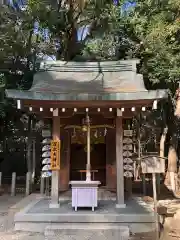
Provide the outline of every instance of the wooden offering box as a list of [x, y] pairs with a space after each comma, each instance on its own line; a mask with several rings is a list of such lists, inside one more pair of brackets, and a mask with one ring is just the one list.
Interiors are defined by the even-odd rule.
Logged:
[[72, 187], [72, 207], [76, 209], [74, 210], [77, 211], [77, 208], [80, 207], [91, 207], [93, 212], [94, 210], [94, 208], [98, 206], [98, 185], [100, 185], [100, 182], [98, 181], [71, 181], [70, 183]]

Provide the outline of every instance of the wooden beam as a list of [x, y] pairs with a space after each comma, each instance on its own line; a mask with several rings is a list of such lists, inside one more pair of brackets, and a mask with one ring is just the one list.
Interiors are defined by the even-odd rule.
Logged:
[[[98, 117], [96, 118], [92, 118], [92, 125], [101, 125], [105, 124], [110, 125], [114, 125], [114, 120], [113, 118], [109, 119], [105, 119], [102, 117]], [[73, 117], [75, 118], [61, 119], [61, 125], [82, 125], [82, 119], [84, 118], [80, 117], [79, 118]]]
[[109, 107], [114, 108], [130, 107], [134, 107], [151, 106], [152, 108], [153, 100], [143, 100], [125, 101], [52, 101], [34, 100], [23, 100], [24, 106], [33, 107], [37, 107], [62, 108], [84, 108], [88, 107], [92, 108], [93, 107], [100, 108], [106, 106], [108, 109]]
[[[116, 109], [114, 108], [112, 108], [112, 112], [110, 112], [108, 108], [101, 108], [101, 109], [100, 113], [96, 108], [89, 108], [89, 112], [88, 110], [89, 115], [93, 118], [94, 117], [113, 118], [114, 119], [116, 115]], [[62, 119], [67, 118], [71, 118], [75, 116], [83, 116], [86, 114], [86, 110], [82, 108], [81, 109], [77, 109], [77, 113], [76, 111], [75, 113], [73, 108], [67, 108], [63, 113], [61, 109], [59, 109], [59, 115], [61, 118]], [[35, 113], [35, 114], [40, 116], [43, 118], [51, 118], [53, 117], [53, 113], [50, 110], [50, 108], [43, 108], [43, 111], [40, 111], [40, 108], [34, 107], [36, 108], [26, 107], [25, 106], [24, 110], [31, 113]], [[137, 115], [140, 112], [142, 112], [142, 108], [137, 108], [136, 106], [135, 111], [132, 111], [131, 108], [125, 108], [123, 113], [122, 114], [123, 118], [132, 118], [132, 117]], [[142, 113], [146, 113], [146, 110], [145, 112]], [[148, 110], [148, 108], [145, 109]]]

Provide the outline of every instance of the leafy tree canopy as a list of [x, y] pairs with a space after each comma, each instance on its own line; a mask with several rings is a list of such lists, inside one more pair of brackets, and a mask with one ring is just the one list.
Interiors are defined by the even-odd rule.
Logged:
[[136, 55], [142, 59], [142, 71], [146, 78], [152, 82], [156, 87], [167, 87], [174, 93], [176, 89], [179, 82], [180, 68], [180, 39], [179, 35], [180, 31], [180, 6], [178, 0], [165, 0], [161, 1], [147, 0], [140, 0], [142, 1], [137, 0], [136, 5], [133, 10], [127, 17], [128, 25], [131, 30], [131, 37], [140, 45], [137, 49]]

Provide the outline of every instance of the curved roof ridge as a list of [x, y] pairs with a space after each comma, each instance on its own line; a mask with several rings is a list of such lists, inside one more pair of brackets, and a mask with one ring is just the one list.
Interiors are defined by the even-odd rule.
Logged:
[[43, 61], [40, 63], [40, 67], [39, 71], [55, 71], [72, 72], [76, 71], [74, 72], [82, 71], [80, 72], [96, 71], [100, 71], [104, 72], [111, 71], [136, 71], [136, 66], [139, 61], [138, 59], [133, 59], [131, 60], [111, 61], [82, 62], [77, 62], [69, 61], [71, 62], [61, 61]]

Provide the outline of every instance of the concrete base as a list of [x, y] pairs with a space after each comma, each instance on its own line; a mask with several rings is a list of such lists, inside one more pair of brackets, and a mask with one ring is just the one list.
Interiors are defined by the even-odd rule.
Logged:
[[115, 226], [100, 224], [88, 224], [90, 225], [84, 224], [75, 224], [71, 225], [69, 224], [65, 224], [62, 226], [60, 226], [56, 224], [52, 225], [50, 225], [45, 228], [45, 230], [44, 234], [46, 239], [49, 240], [65, 239], [82, 240], [87, 240], [85, 239], [92, 240], [96, 240], [97, 238], [100, 240], [112, 239], [113, 240], [128, 240], [129, 238], [130, 232], [128, 227], [126, 226]]
[[[46, 227], [48, 227], [50, 223], [41, 221], [43, 222], [36, 223], [30, 222], [16, 222], [14, 230], [16, 231], [33, 232], [38, 233], [36, 232], [43, 233], [44, 233], [46, 229]], [[119, 224], [118, 222], [118, 227], [124, 227], [124, 226], [129, 228], [130, 233], [135, 234], [144, 232], [143, 233], [155, 232], [155, 224], [153, 223], [121, 223]], [[65, 223], [58, 223], [58, 226], [60, 226], [63, 228], [65, 225]], [[90, 225], [91, 224], [87, 223], [84, 229], [87, 229]], [[109, 223], [109, 226], [113, 227], [117, 225], [115, 224]], [[69, 227], [70, 226], [74, 225], [74, 223], [69, 223]], [[52, 226], [57, 223], [51, 223], [51, 227]], [[104, 228], [106, 228], [106, 224], [103, 223]], [[114, 240], [113, 238], [112, 240]], [[82, 226], [82, 223], [81, 224]]]
[[[102, 240], [107, 239], [117, 240], [111, 237], [112, 229], [116, 228], [117, 232], [121, 230], [121, 227], [128, 227], [132, 233], [136, 233], [146, 229], [147, 232], [150, 232], [155, 229], [154, 223], [154, 213], [144, 205], [142, 206], [136, 201], [132, 201], [127, 203], [125, 208], [115, 208], [116, 202], [111, 200], [99, 201], [99, 204], [94, 213], [88, 209], [83, 208], [76, 212], [72, 209], [71, 202], [70, 200], [60, 202], [60, 208], [53, 209], [53, 208], [49, 209], [50, 200], [46, 199], [39, 199], [29, 204], [26, 208], [15, 215], [15, 230], [21, 231], [40, 232], [44, 233], [51, 223], [51, 226], [58, 225], [58, 228], [67, 229], [74, 229], [74, 233], [76, 237], [76, 230], [77, 226], [82, 227], [83, 225], [83, 229], [87, 229], [90, 228], [87, 233], [89, 234], [92, 233], [94, 228], [98, 228], [102, 230], [101, 236], [106, 233], [104, 233], [108, 228], [107, 234], [108, 238], [102, 238]], [[81, 240], [85, 240], [82, 238], [76, 239]], [[100, 236], [95, 234], [96, 238]]]
[[126, 208], [126, 204], [116, 204], [116, 208]]

